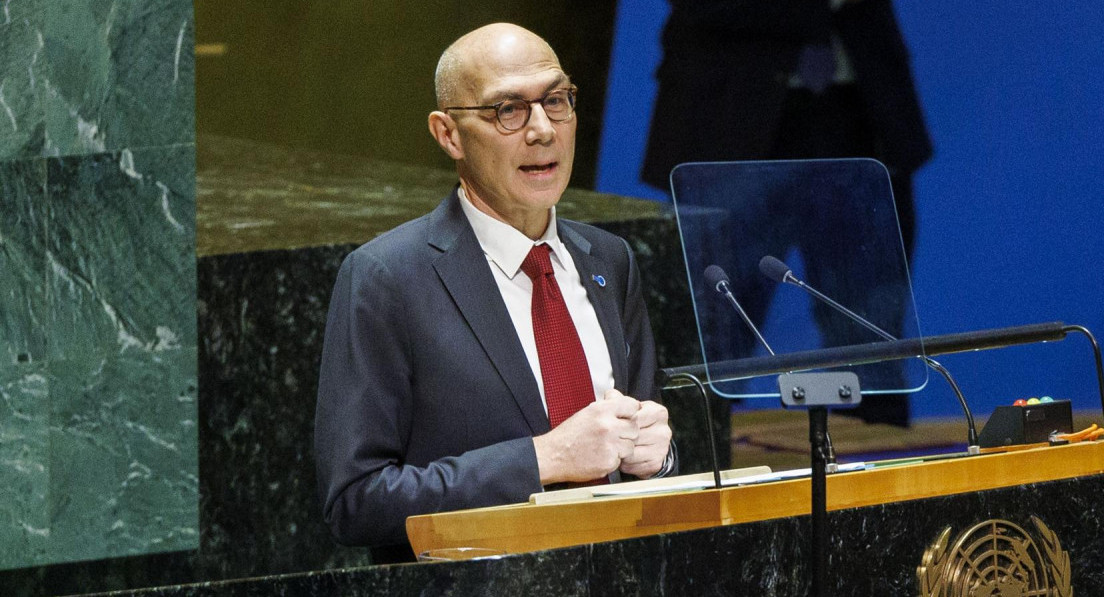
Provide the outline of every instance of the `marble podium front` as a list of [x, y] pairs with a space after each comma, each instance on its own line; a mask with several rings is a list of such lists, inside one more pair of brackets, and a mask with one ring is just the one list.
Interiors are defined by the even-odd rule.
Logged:
[[[245, 580], [166, 587], [126, 593], [135, 597], [179, 597], [287, 595], [306, 596], [342, 595], [348, 597], [379, 595], [456, 596], [467, 595], [648, 596], [677, 595], [809, 595], [808, 565], [809, 517], [801, 516], [507, 556], [497, 560], [395, 565], [324, 571]], [[948, 525], [957, 532], [988, 518], [1006, 520], [1028, 529], [1032, 515], [1042, 519], [1070, 557], [1064, 581], [1079, 593], [1089, 594], [1104, 581], [1104, 571], [1099, 564], [1104, 554], [1104, 519], [1096, 505], [1104, 484], [1104, 474], [831, 512], [828, 521], [831, 547], [826, 595], [920, 595], [917, 571], [929, 546]]]

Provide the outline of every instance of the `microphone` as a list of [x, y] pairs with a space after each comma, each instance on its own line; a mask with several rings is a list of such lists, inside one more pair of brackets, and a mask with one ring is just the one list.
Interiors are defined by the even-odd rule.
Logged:
[[712, 264], [705, 269], [704, 276], [708, 285], [727, 299], [753, 333], [759, 342], [767, 351], [771, 356], [776, 354], [763, 337], [755, 324], [753, 323], [740, 304], [733, 295], [729, 287], [731, 283], [730, 279], [724, 270], [716, 264]]
[[770, 279], [778, 283], [797, 281], [796, 277], [793, 276], [792, 271], [786, 264], [773, 256], [767, 255], [760, 260], [759, 264], [759, 268], [761, 272]]
[[[807, 284], [793, 275], [791, 268], [775, 257], [767, 255], [760, 260], [759, 267], [762, 274], [778, 283], [787, 283], [800, 287], [812, 296], [830, 306], [887, 341], [894, 341], [898, 339], [873, 323], [845, 307]], [[980, 450], [975, 423], [967, 402], [958, 385], [945, 367], [930, 357], [920, 356], [927, 366], [941, 374], [950, 385], [958, 400], [967, 420], [968, 428], [968, 454], [978, 454]]]
[[[708, 285], [725, 297], [734, 308], [757, 339], [770, 355], [774, 357], [775, 353], [730, 290], [731, 281], [726, 272], [719, 265], [713, 264], [705, 269], [704, 276]], [[826, 455], [826, 472], [833, 473], [837, 471], [838, 467], [830, 436], [825, 429]]]

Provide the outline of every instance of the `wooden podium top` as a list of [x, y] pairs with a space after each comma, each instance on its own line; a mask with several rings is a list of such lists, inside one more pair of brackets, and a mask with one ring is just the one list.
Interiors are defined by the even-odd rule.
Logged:
[[[643, 495], [598, 497], [562, 503], [520, 504], [416, 516], [407, 519], [407, 531], [414, 553], [445, 547], [486, 547], [516, 553], [717, 526], [810, 514], [810, 479], [806, 478], [732, 487]], [[827, 479], [827, 507], [830, 511], [1093, 475], [1104, 473], [1104, 442], [1098, 441], [1052, 447], [1042, 446], [974, 456], [877, 463], [867, 470], [830, 474]]]

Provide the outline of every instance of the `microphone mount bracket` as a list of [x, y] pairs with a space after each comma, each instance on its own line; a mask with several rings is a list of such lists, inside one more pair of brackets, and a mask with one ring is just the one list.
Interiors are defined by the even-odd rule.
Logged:
[[857, 406], [862, 402], [859, 380], [856, 374], [850, 371], [835, 371], [837, 372], [784, 373], [778, 377], [778, 385], [784, 407], [792, 408], [828, 407], [828, 406], [849, 408]]

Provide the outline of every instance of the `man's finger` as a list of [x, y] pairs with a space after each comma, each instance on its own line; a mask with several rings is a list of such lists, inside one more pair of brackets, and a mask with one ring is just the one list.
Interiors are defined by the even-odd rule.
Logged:
[[[625, 397], [627, 398], [618, 399], [615, 404], [614, 414], [618, 419], [631, 420], [638, 411], [639, 409], [639, 403], [633, 399]], [[634, 421], [633, 425], [638, 426]]]
[[649, 477], [659, 471], [662, 466], [662, 460], [658, 460], [654, 458], [640, 458], [635, 451], [633, 457], [622, 460], [619, 470], [625, 473], [643, 478]]
[[623, 416], [623, 413], [633, 414], [639, 410], [641, 403], [632, 397], [626, 396], [616, 389], [609, 389], [603, 395], [603, 400], [614, 401], [618, 407], [618, 416]]
[[631, 459], [634, 453], [635, 445], [632, 440], [623, 440], [618, 440], [618, 453], [619, 459], [623, 462], [627, 459]]
[[619, 390], [613, 388], [606, 390], [602, 397], [605, 400], [613, 400], [626, 397]]
[[640, 428], [650, 427], [658, 423], [667, 421], [668, 417], [667, 409], [661, 405], [653, 401], [646, 401], [641, 403], [639, 411], [633, 416]]
[[608, 436], [615, 436], [619, 439], [635, 440], [639, 437], [640, 429], [631, 418], [615, 418], [608, 429]]
[[672, 434], [670, 428], [664, 423], [646, 427], [640, 427], [636, 441], [638, 446], [643, 445], [648, 445], [669, 444]]

